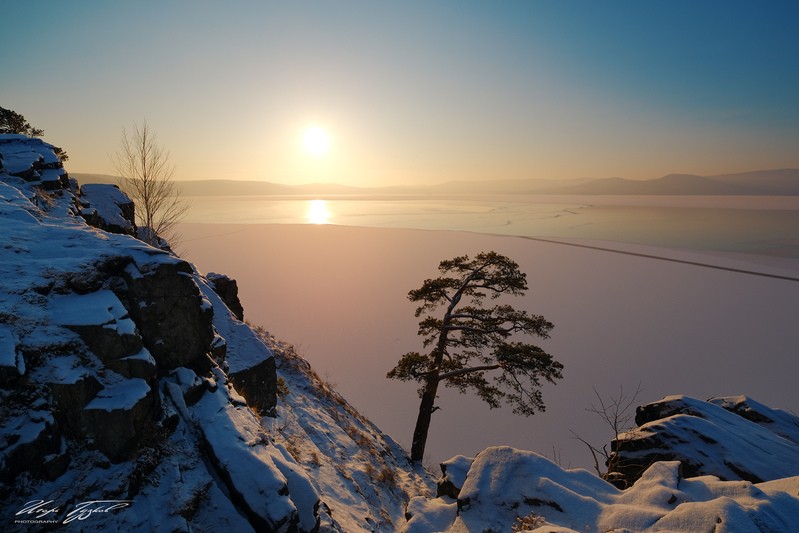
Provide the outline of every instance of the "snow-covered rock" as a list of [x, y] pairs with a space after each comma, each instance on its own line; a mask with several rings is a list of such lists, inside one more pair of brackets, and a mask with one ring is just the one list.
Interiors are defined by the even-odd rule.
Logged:
[[614, 455], [611, 460], [613, 477], [625, 486], [635, 481], [647, 467], [657, 461], [670, 460], [681, 461], [685, 477], [712, 475], [724, 480], [744, 480], [758, 482], [799, 475], [799, 417], [784, 411], [769, 408], [744, 396], [712, 399], [707, 402], [684, 396], [670, 396], [658, 401], [639, 407], [636, 413], [636, 423], [639, 427], [618, 437], [612, 444]]
[[291, 345], [278, 341], [260, 329], [260, 334], [275, 355], [282, 390], [277, 407], [277, 418], [269, 420], [270, 432], [276, 443], [296, 460], [319, 495], [320, 531], [368, 532], [373, 531], [396, 531], [403, 527], [407, 504], [413, 496], [432, 496], [435, 488], [431, 475], [421, 466], [410, 462], [407, 453], [392, 439], [359, 413], [327, 383], [316, 374], [307, 362], [299, 356]]
[[406, 532], [448, 531], [453, 532], [496, 531], [577, 532], [639, 532], [670, 531], [674, 532], [725, 531], [731, 532], [792, 531], [799, 522], [799, 477], [758, 484], [742, 481], [723, 481], [711, 475], [687, 479], [682, 476], [679, 461], [659, 462], [652, 465], [632, 487], [623, 491], [583, 469], [564, 470], [543, 456], [506, 447], [493, 447], [483, 451], [473, 460], [457, 500], [445, 496], [434, 499], [414, 498], [409, 505]]
[[27, 181], [36, 183], [45, 190], [55, 190], [68, 187], [68, 176], [52, 145], [47, 143], [40, 139], [14, 134], [0, 134], [0, 172], [22, 178]]
[[110, 232], [136, 235], [135, 216], [135, 206], [131, 199], [115, 185], [107, 184], [85, 184], [80, 187], [80, 215], [91, 225]]

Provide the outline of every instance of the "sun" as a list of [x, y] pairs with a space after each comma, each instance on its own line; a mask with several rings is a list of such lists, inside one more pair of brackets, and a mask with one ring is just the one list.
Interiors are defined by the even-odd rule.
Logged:
[[327, 204], [325, 200], [312, 200], [308, 202], [306, 216], [308, 223], [320, 225], [330, 223], [331, 214], [327, 209]]
[[302, 141], [302, 146], [306, 153], [314, 157], [321, 157], [327, 154], [330, 149], [330, 136], [326, 130], [318, 126], [310, 126], [303, 132]]

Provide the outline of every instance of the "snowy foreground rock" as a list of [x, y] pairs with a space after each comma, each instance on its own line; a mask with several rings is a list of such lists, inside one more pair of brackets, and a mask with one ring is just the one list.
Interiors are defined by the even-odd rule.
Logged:
[[17, 135], [0, 135], [0, 530], [5, 531], [282, 532], [299, 531], [469, 531], [797, 531], [799, 513], [798, 430], [796, 417], [741, 397], [702, 402], [677, 396], [639, 408], [641, 426], [614, 443], [628, 488], [624, 491], [584, 470], [565, 470], [535, 453], [503, 447], [487, 449], [474, 458], [459, 456], [443, 464], [439, 487], [422, 467], [409, 463], [405, 450], [347, 404], [290, 346], [243, 322], [235, 281], [220, 275], [203, 276], [188, 262], [135, 239], [134, 205], [115, 186], [77, 186], [46, 142]]
[[658, 461], [680, 461], [686, 477], [712, 475], [724, 480], [768, 481], [788, 476], [799, 476], [799, 417], [788, 412], [767, 407], [745, 396], [713, 398], [706, 402], [683, 396], [672, 396], [637, 408], [635, 421], [640, 427], [621, 435], [612, 443], [614, 467], [610, 476], [622, 487], [629, 486], [644, 473], [649, 466]]
[[660, 462], [651, 466], [631, 488], [622, 491], [585, 470], [564, 470], [539, 454], [504, 447], [484, 449], [472, 462], [456, 499], [444, 496], [435, 499], [415, 498], [409, 503], [407, 532], [419, 533], [436, 531], [473, 532], [477, 531], [612, 532], [678, 531], [685, 532], [795, 532], [799, 519], [799, 476], [758, 484], [742, 481], [722, 481], [712, 476], [682, 478], [679, 461]]

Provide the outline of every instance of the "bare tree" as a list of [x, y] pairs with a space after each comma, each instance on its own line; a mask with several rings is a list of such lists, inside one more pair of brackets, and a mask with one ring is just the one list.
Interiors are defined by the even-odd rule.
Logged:
[[[623, 386], [619, 387], [618, 395], [604, 400], [594, 387], [594, 393], [598, 403], [593, 403], [585, 410], [599, 416], [611, 430], [613, 435], [612, 442], [618, 442], [622, 439], [624, 434], [633, 428], [634, 411], [632, 408], [642, 391], [640, 381], [632, 395], [625, 394]], [[609, 449], [607, 444], [599, 448], [586, 440], [571, 429], [573, 437], [587, 446], [592, 455], [596, 472], [603, 479], [608, 480], [609, 474], [615, 471], [619, 456]], [[604, 471], [600, 466], [600, 459], [606, 467]]]
[[184, 217], [189, 205], [182, 199], [173, 179], [175, 168], [171, 162], [169, 153], [158, 144], [156, 135], [145, 121], [141, 124], [135, 124], [130, 136], [124, 128], [118, 152], [112, 156], [112, 163], [120, 178], [120, 188], [128, 194], [136, 205], [136, 214], [139, 238], [152, 245], [163, 246], [162, 240], [173, 243], [179, 237], [175, 232], [177, 223]]

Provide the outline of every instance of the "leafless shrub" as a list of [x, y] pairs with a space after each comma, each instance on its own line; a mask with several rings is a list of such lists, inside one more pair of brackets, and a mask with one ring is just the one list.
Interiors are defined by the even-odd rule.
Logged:
[[546, 524], [546, 519], [542, 516], [533, 513], [531, 513], [524, 517], [517, 517], [510, 530], [514, 533], [518, 533], [524, 531], [533, 530], [543, 526]]
[[[634, 427], [631, 423], [634, 419], [634, 411], [633, 407], [642, 391], [640, 381], [634, 392], [629, 395], [624, 392], [623, 386], [619, 387], [618, 395], [604, 400], [594, 387], [594, 391], [597, 402], [590, 405], [586, 410], [599, 416], [612, 431], [612, 441], [623, 441], [623, 435]], [[616, 469], [620, 457], [608, 448], [608, 443], [600, 448], [592, 444], [571, 429], [572, 436], [587, 446], [592, 455], [596, 472], [603, 479], [608, 479], [608, 474]], [[604, 471], [600, 466], [600, 461], [605, 465]]]
[[397, 485], [397, 479], [395, 470], [388, 466], [384, 466], [380, 471], [376, 478], [377, 482], [393, 487]]

